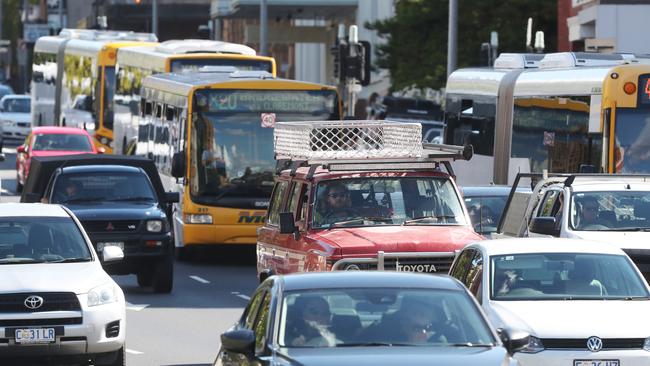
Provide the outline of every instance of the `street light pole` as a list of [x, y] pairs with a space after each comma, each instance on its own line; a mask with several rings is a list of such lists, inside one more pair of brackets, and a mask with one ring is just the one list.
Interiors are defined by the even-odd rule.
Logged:
[[447, 69], [447, 73], [448, 77], [455, 69], [457, 64], [457, 28], [458, 6], [457, 0], [449, 0], [449, 4], [448, 37], [448, 46]]
[[158, 4], [157, 0], [152, 0], [152, 33], [157, 36], [158, 36]]
[[268, 24], [267, 20], [268, 16], [267, 0], [260, 0], [260, 55], [267, 56], [267, 38]]

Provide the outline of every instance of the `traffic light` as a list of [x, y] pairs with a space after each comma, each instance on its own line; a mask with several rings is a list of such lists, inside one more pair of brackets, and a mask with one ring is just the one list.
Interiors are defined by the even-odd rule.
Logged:
[[334, 76], [343, 82], [348, 78], [352, 78], [357, 80], [363, 86], [369, 85], [371, 72], [371, 59], [370, 55], [371, 49], [370, 43], [366, 41], [360, 41], [356, 44], [349, 44], [345, 41], [341, 41], [338, 45], [332, 48], [332, 52], [335, 64], [334, 69]]

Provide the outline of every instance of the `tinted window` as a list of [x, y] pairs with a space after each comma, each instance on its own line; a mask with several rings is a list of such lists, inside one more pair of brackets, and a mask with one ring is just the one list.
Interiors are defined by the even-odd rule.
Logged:
[[296, 221], [303, 219], [302, 212], [299, 208], [303, 205], [301, 201], [304, 185], [304, 184], [298, 182], [294, 183], [289, 200], [288, 207], [288, 211], [294, 213], [294, 217]]
[[443, 347], [458, 343], [487, 344], [494, 344], [495, 341], [486, 322], [471, 299], [465, 292], [431, 289], [387, 288], [343, 288], [315, 291], [287, 292], [281, 307], [281, 316], [278, 333], [280, 346], [296, 348], [345, 346], [346, 347], [363, 346], [369, 343], [390, 343], [394, 345], [427, 346], [436, 346]]
[[313, 215], [313, 225], [317, 228], [325, 228], [334, 225], [358, 226], [395, 225], [435, 225], [466, 224], [466, 219], [457, 193], [450, 179], [439, 177], [405, 177], [374, 179], [369, 178], [353, 179], [343, 179], [320, 182], [317, 187]]
[[115, 202], [119, 201], [140, 202], [147, 202], [156, 201], [153, 189], [146, 174], [142, 173], [128, 172], [90, 172], [86, 173], [77, 173], [60, 175], [56, 180], [52, 192], [51, 203], [72, 203], [76, 202], [111, 201]]
[[267, 330], [269, 319], [271, 297], [270, 293], [266, 293], [264, 297], [260, 306], [257, 318], [255, 322], [254, 329], [256, 344], [255, 346], [256, 352], [262, 351], [266, 342]]
[[476, 232], [484, 234], [496, 232], [498, 224], [504, 209], [508, 196], [485, 196], [483, 197], [465, 197], [464, 200], [470, 216], [470, 219]]
[[72, 219], [68, 217], [1, 217], [0, 222], [0, 265], [5, 264], [36, 262], [56, 262], [68, 259], [91, 260], [90, 252], [80, 230]]
[[649, 293], [630, 260], [626, 256], [618, 255], [569, 253], [538, 253], [534, 254], [523, 254], [492, 256], [491, 261], [492, 270], [491, 281], [491, 297], [496, 300], [557, 300], [562, 301], [587, 298], [596, 299], [618, 299], [630, 297], [647, 297]]
[[79, 134], [35, 134], [34, 139], [33, 150], [46, 151], [79, 151], [92, 152], [92, 146], [87, 136]]
[[4, 106], [5, 112], [14, 113], [30, 113], [30, 99], [26, 98], [11, 98], [5, 100]]
[[268, 218], [268, 224], [275, 225], [279, 225], [279, 216], [285, 192], [288, 186], [288, 182], [284, 181], [279, 181], [276, 185], [274, 189], [270, 204]]

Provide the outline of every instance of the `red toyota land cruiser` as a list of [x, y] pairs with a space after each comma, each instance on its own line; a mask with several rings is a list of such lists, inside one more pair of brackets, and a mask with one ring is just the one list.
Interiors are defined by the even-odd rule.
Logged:
[[[342, 270], [388, 270], [435, 273], [447, 273], [456, 253], [468, 243], [482, 239], [473, 229], [458, 189], [451, 175], [442, 171], [443, 166], [450, 170], [449, 160], [472, 157], [461, 146], [429, 145], [423, 149], [418, 136], [416, 156], [399, 156], [395, 158], [383, 149], [383, 157], [377, 157], [382, 147], [364, 145], [362, 160], [352, 153], [359, 152], [359, 136], [355, 138], [356, 143], [343, 142], [347, 148], [341, 148], [342, 141], [336, 142], [337, 149], [328, 151], [336, 158], [317, 156], [309, 152], [319, 151], [323, 146], [314, 146], [314, 136], [344, 136], [346, 141], [354, 134], [366, 134], [369, 127], [351, 127], [342, 123], [345, 132], [325, 133], [310, 125], [309, 141], [292, 141], [290, 151], [282, 151], [283, 122], [276, 125], [276, 154], [280, 168], [264, 226], [258, 229], [257, 242], [257, 270], [260, 281], [273, 274], [313, 271]], [[384, 122], [377, 127], [375, 121], [372, 125], [386, 141], [393, 124]], [[287, 123], [289, 130], [299, 128], [299, 123]], [[325, 127], [331, 131], [333, 123], [328, 121]], [[295, 152], [299, 147], [309, 151]]]

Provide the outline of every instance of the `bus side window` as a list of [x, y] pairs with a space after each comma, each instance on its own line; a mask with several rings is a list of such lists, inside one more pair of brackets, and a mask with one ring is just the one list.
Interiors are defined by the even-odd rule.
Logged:
[[165, 120], [168, 121], [173, 121], [174, 119], [176, 109], [175, 108], [170, 106], [166, 106], [165, 113]]
[[162, 105], [158, 104], [156, 106], [156, 112], [155, 117], [157, 118], [161, 118], [162, 116]]

